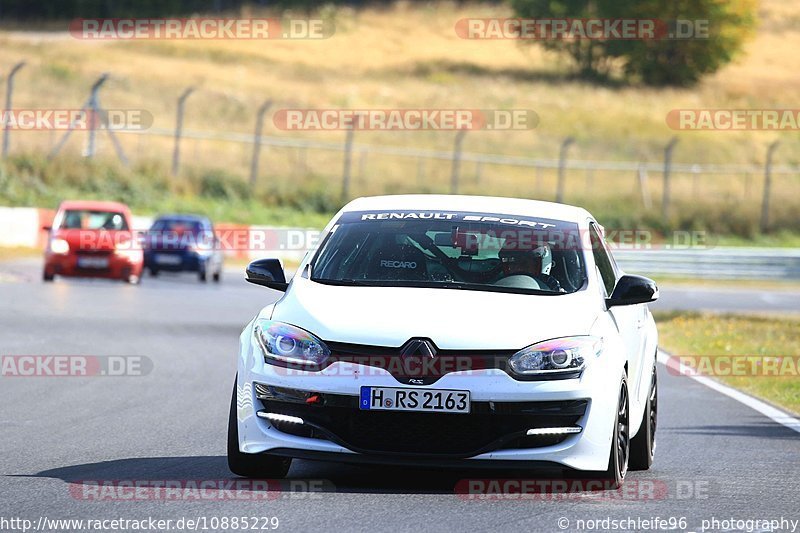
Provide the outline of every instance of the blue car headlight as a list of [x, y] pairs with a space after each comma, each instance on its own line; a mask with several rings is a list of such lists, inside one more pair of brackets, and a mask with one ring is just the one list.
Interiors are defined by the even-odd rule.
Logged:
[[534, 344], [519, 351], [510, 357], [509, 366], [514, 373], [523, 376], [534, 376], [539, 375], [556, 377], [560, 374], [572, 374], [582, 371], [589, 360], [599, 355], [602, 349], [602, 338], [590, 336], [573, 336], [553, 339]]
[[330, 355], [330, 351], [324, 343], [309, 332], [292, 325], [266, 319], [257, 319], [253, 330], [256, 341], [260, 347], [267, 362], [271, 360], [286, 363], [313, 366], [318, 366], [324, 363]]

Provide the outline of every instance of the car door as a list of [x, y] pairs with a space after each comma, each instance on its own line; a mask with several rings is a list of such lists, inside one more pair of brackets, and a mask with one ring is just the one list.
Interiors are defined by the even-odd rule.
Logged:
[[[628, 364], [628, 379], [631, 398], [640, 398], [643, 343], [643, 331], [645, 312], [644, 304], [637, 305], [616, 306], [607, 310], [616, 326], [622, 338], [625, 345]], [[589, 231], [590, 241], [595, 263], [602, 282], [604, 294], [606, 298], [612, 294], [617, 281], [621, 274], [607, 246], [597, 225], [592, 221]]]

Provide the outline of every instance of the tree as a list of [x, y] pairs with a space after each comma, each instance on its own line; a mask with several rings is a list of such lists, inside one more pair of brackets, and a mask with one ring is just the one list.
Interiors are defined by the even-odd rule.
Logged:
[[[755, 5], [753, 0], [623, 0], [619, 5], [625, 5], [626, 11], [634, 18], [645, 18], [657, 12], [661, 20], [678, 21], [675, 25], [670, 25], [670, 31], [677, 32], [693, 30], [693, 36], [686, 38], [610, 42], [609, 52], [625, 58], [625, 74], [651, 85], [671, 85], [686, 86], [694, 84], [703, 76], [714, 72], [732, 60], [741, 50], [746, 40], [750, 37], [755, 26]], [[707, 33], [703, 36], [703, 26], [707, 20]]]
[[[517, 17], [525, 19], [596, 19], [610, 16], [605, 13], [613, 10], [614, 0], [511, 0], [511, 4]], [[599, 40], [579, 39], [575, 40], [549, 39], [543, 39], [535, 41], [545, 48], [566, 54], [574, 61], [580, 74], [585, 77], [594, 77], [606, 75], [610, 68], [610, 57], [605, 50], [607, 42]]]
[[703, 76], [714, 72], [729, 62], [739, 53], [755, 26], [755, 0], [510, 0], [517, 17], [539, 19], [609, 19], [658, 20], [656, 37], [652, 39], [615, 40], [611, 39], [551, 39], [539, 41], [545, 48], [565, 53], [573, 59], [579, 73], [585, 76], [609, 76], [617, 64], [629, 81], [638, 80], [651, 85], [692, 85]]

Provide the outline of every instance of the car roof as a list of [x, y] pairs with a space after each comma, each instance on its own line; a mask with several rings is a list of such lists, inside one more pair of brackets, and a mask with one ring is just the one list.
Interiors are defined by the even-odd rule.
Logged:
[[104, 210], [111, 211], [128, 212], [130, 211], [127, 205], [119, 202], [86, 200], [71, 200], [61, 202], [58, 208], [64, 210], [68, 209], [93, 210]]
[[341, 211], [400, 210], [426, 210], [471, 212], [526, 216], [531, 216], [580, 223], [591, 217], [585, 209], [565, 204], [526, 199], [499, 197], [459, 195], [411, 194], [413, 195], [392, 195], [357, 198], [346, 205]]
[[156, 220], [197, 221], [205, 221], [209, 219], [205, 216], [193, 214], [164, 214], [157, 216]]

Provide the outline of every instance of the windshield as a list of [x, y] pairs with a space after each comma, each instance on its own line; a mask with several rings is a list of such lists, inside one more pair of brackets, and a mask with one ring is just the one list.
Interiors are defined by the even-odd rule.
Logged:
[[585, 271], [577, 224], [557, 220], [483, 213], [397, 211], [393, 212], [353, 212], [342, 214], [312, 261], [311, 280], [324, 283], [357, 285], [450, 288], [553, 295], [575, 292], [584, 285]]
[[199, 221], [182, 219], [157, 219], [151, 227], [151, 231], [158, 232], [175, 232], [179, 234], [186, 233], [199, 234], [202, 230], [202, 226]]
[[58, 229], [102, 230], [129, 230], [124, 216], [118, 212], [98, 210], [66, 210]]

